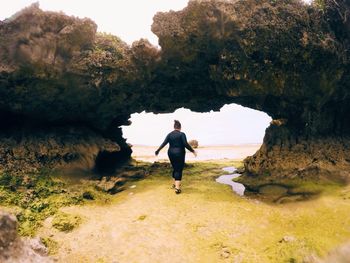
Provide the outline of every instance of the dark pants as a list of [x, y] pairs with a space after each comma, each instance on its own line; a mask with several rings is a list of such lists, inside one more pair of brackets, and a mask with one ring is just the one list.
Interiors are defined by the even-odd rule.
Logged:
[[168, 152], [168, 156], [172, 165], [173, 169], [172, 176], [176, 181], [181, 181], [182, 177], [182, 172], [184, 167], [185, 159], [185, 153], [183, 152], [169, 150]]

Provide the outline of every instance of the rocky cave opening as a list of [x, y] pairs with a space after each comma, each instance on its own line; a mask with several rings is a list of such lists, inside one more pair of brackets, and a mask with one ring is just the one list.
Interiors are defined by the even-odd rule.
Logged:
[[[124, 153], [125, 152], [117, 151], [111, 152], [103, 150], [98, 153], [96, 157], [94, 166], [93, 171], [100, 176], [106, 175], [110, 175], [114, 174], [117, 169], [126, 163], [130, 160], [130, 155]], [[130, 154], [131, 154], [131, 148], [130, 150]]]

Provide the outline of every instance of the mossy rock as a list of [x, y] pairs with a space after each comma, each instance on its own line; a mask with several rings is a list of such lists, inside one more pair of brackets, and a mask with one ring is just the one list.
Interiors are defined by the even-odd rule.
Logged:
[[60, 231], [65, 232], [69, 232], [73, 230], [75, 228], [79, 226], [82, 220], [80, 216], [76, 215], [66, 214], [68, 213], [58, 212], [54, 217], [52, 222], [52, 226]]

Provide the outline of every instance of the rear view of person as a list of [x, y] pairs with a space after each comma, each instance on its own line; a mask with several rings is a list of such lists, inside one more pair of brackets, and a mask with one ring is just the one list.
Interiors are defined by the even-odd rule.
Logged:
[[185, 148], [192, 152], [196, 157], [197, 155], [196, 151], [188, 144], [187, 139], [185, 133], [181, 132], [181, 123], [177, 120], [175, 120], [174, 125], [174, 130], [167, 135], [164, 141], [160, 146], [155, 152], [155, 155], [158, 155], [161, 149], [169, 142], [168, 156], [170, 160], [173, 169], [172, 176], [174, 180], [173, 188], [175, 188], [175, 193], [177, 194], [181, 193], [181, 186], [182, 174], [185, 162], [185, 155], [186, 153]]

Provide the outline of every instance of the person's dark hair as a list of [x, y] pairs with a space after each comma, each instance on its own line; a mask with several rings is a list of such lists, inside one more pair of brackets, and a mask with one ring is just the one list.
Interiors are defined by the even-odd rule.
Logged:
[[175, 120], [174, 123], [174, 129], [181, 129], [181, 123], [177, 120]]

